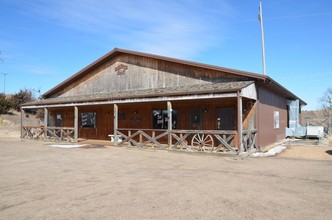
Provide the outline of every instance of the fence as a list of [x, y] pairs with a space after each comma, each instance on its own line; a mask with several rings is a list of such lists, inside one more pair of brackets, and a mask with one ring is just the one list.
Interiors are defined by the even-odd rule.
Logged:
[[[202, 152], [225, 153], [236, 154], [239, 152], [236, 141], [237, 131], [201, 130], [170, 130], [172, 131], [157, 129], [118, 129], [116, 134], [122, 137], [122, 140], [119, 146], [126, 145], [140, 147], [148, 147], [173, 150], [180, 150], [196, 152]], [[257, 130], [250, 131], [244, 131], [242, 135], [244, 151], [249, 151], [256, 148], [256, 136]]]

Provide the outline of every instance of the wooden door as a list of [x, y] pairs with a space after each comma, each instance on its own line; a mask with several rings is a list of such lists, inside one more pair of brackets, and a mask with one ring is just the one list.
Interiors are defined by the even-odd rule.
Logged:
[[190, 114], [190, 129], [193, 130], [202, 130], [202, 109], [198, 108], [193, 108], [195, 109], [191, 109]]
[[62, 127], [63, 125], [63, 120], [62, 122], [63, 116], [62, 118], [62, 113], [56, 113], [55, 116], [55, 127]]
[[235, 130], [235, 109], [233, 108], [218, 108], [217, 111], [217, 129], [220, 130]]

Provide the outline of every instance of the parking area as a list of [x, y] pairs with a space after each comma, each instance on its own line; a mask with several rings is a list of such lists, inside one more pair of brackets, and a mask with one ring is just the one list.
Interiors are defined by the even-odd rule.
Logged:
[[67, 149], [49, 147], [47, 142], [22, 140], [13, 138], [0, 138], [0, 219], [330, 219], [332, 215], [332, 160], [325, 160], [284, 157], [252, 158], [243, 159], [218, 155], [183, 153], [160, 150], [153, 150], [104, 146], [103, 144]]

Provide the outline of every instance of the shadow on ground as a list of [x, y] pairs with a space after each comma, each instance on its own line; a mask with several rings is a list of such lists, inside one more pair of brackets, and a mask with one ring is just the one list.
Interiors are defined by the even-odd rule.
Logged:
[[328, 150], [324, 152], [326, 152], [326, 153], [332, 156], [332, 150]]

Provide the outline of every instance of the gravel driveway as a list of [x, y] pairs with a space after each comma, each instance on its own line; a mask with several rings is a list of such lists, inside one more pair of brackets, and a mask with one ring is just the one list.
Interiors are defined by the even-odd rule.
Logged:
[[0, 138], [0, 219], [140, 219], [332, 219], [332, 161], [294, 159], [279, 157], [238, 159], [231, 157], [171, 152], [167, 151], [134, 149], [115, 147], [99, 147], [65, 149], [51, 148], [44, 142]]

